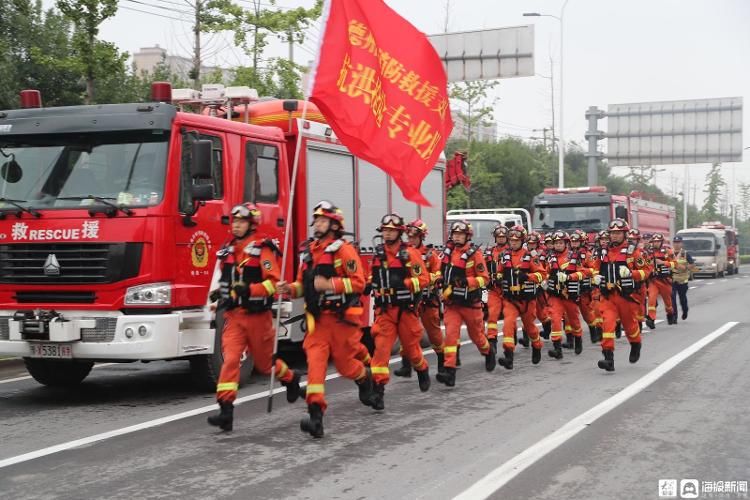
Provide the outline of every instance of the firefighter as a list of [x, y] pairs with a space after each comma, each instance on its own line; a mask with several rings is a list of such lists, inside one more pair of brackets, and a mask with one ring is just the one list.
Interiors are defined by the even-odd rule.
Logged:
[[300, 429], [316, 438], [324, 437], [323, 416], [327, 406], [323, 389], [330, 355], [333, 359], [336, 369], [344, 377], [355, 381], [359, 389], [359, 399], [365, 406], [372, 406], [374, 398], [372, 376], [358, 357], [361, 351], [359, 323], [363, 310], [360, 299], [365, 286], [363, 267], [357, 252], [351, 244], [343, 239], [344, 217], [340, 209], [328, 201], [322, 201], [314, 207], [312, 226], [314, 230], [314, 237], [304, 243], [301, 249], [300, 262], [296, 281], [292, 283], [278, 282], [278, 293], [290, 294], [295, 298], [304, 297], [305, 305], [306, 333], [303, 345], [307, 360], [308, 380], [306, 395], [309, 417], [301, 419]]
[[600, 287], [601, 295], [600, 308], [603, 320], [602, 347], [603, 359], [598, 362], [599, 368], [609, 371], [614, 371], [615, 328], [619, 319], [624, 329], [631, 347], [629, 360], [632, 364], [639, 360], [641, 349], [641, 338], [640, 329], [637, 319], [638, 310], [641, 306], [638, 300], [632, 297], [633, 292], [639, 289], [648, 277], [648, 269], [646, 261], [638, 248], [629, 253], [626, 234], [629, 229], [628, 223], [624, 219], [616, 218], [609, 223], [609, 242], [606, 248], [602, 248], [594, 263], [595, 273], [593, 284]]
[[[543, 328], [541, 335], [544, 339], [549, 339], [551, 332], [551, 318], [549, 315], [547, 287], [546, 279], [539, 288], [536, 300], [536, 316]], [[527, 240], [525, 245], [534, 260], [542, 266], [546, 268], [547, 256], [546, 248], [540, 250], [540, 244], [543, 240], [543, 235], [538, 232], [533, 231], [528, 234]], [[523, 339], [521, 343], [524, 347], [528, 347], [528, 336], [524, 331]]]
[[508, 228], [502, 224], [497, 224], [493, 230], [493, 236], [496, 244], [485, 251], [485, 260], [488, 268], [489, 276], [487, 310], [488, 308], [487, 327], [487, 339], [493, 346], [494, 351], [497, 352], [498, 323], [503, 309], [502, 282], [502, 274], [499, 263], [501, 256], [507, 248], [507, 240]]
[[377, 230], [381, 233], [383, 242], [375, 247], [375, 252], [368, 281], [371, 285], [375, 302], [376, 316], [372, 331], [375, 346], [375, 350], [371, 364], [375, 394], [373, 409], [384, 410], [384, 389], [389, 380], [389, 364], [391, 351], [396, 340], [400, 340], [403, 352], [417, 372], [420, 390], [425, 393], [430, 387], [428, 364], [422, 353], [420, 342], [423, 330], [418, 314], [423, 289], [430, 285], [430, 277], [425, 268], [419, 251], [405, 243], [402, 238], [406, 228], [403, 218], [399, 214], [392, 213], [384, 216]]
[[688, 286], [688, 282], [690, 278], [690, 267], [694, 265], [694, 260], [690, 253], [683, 248], [683, 238], [678, 235], [673, 238], [673, 246], [675, 261], [675, 268], [673, 274], [672, 292], [673, 314], [675, 324], [677, 320], [677, 297], [679, 294], [679, 300], [682, 311], [682, 320], [686, 320], [688, 316], [688, 301], [687, 296]]
[[563, 332], [563, 317], [566, 321], [565, 327], [574, 340], [568, 342], [573, 345], [577, 355], [582, 352], [582, 334], [577, 301], [581, 293], [581, 283], [585, 277], [591, 277], [591, 269], [586, 267], [586, 262], [580, 261], [580, 253], [574, 252], [569, 248], [570, 236], [562, 230], [558, 230], [553, 233], [553, 246], [554, 250], [548, 261], [550, 303], [552, 314], [552, 326], [551, 339], [554, 347], [548, 353], [550, 357], [557, 359], [563, 359], [561, 339]]
[[657, 298], [661, 296], [666, 311], [668, 324], [671, 325], [677, 323], [677, 318], [673, 308], [672, 299], [672, 273], [675, 267], [675, 263], [674, 254], [671, 248], [665, 244], [663, 234], [657, 233], [652, 236], [650, 243], [650, 250], [649, 255], [653, 271], [651, 279], [648, 288], [648, 314], [646, 322], [650, 329], [655, 328]]
[[281, 359], [272, 360], [275, 332], [271, 308], [280, 274], [281, 252], [271, 240], [257, 236], [256, 231], [261, 219], [261, 211], [252, 202], [235, 206], [231, 211], [233, 239], [217, 253], [220, 264], [221, 274], [218, 292], [211, 295], [220, 299], [220, 306], [224, 311], [224, 325], [221, 338], [222, 344], [223, 362], [217, 385], [217, 398], [220, 408], [220, 413], [208, 417], [208, 423], [230, 432], [233, 426], [233, 406], [238, 390], [240, 374], [240, 360], [246, 350], [254, 360], [256, 370], [263, 374], [270, 374], [274, 362], [276, 376], [286, 388], [288, 402], [293, 403], [300, 395], [300, 375], [291, 370]]
[[532, 346], [532, 364], [538, 364], [541, 359], [541, 351], [543, 344], [534, 321], [536, 314], [536, 298], [539, 287], [545, 279], [545, 269], [533, 259], [529, 251], [523, 247], [527, 234], [524, 226], [516, 225], [509, 230], [509, 247], [502, 256], [504, 307], [503, 343], [504, 356], [497, 361], [507, 369], [512, 369], [514, 360], [516, 321], [520, 316], [522, 322], [522, 326], [529, 336]]
[[443, 296], [445, 303], [444, 319], [446, 331], [445, 364], [445, 372], [435, 375], [438, 381], [450, 387], [455, 386], [456, 370], [456, 354], [460, 336], [460, 327], [465, 324], [470, 338], [485, 358], [485, 367], [487, 371], [493, 371], [496, 365], [492, 344], [488, 341], [485, 333], [482, 306], [482, 290], [490, 281], [485, 261], [478, 247], [470, 243], [474, 231], [467, 221], [457, 221], [452, 223], [450, 230], [450, 240], [446, 243], [443, 253], [441, 270], [444, 283]]
[[[438, 253], [432, 245], [425, 245], [424, 241], [428, 233], [428, 225], [419, 218], [407, 224], [407, 234], [409, 245], [421, 253], [423, 268], [428, 274], [430, 279], [430, 285], [422, 291], [422, 298], [419, 308], [419, 314], [422, 325], [427, 334], [437, 358], [437, 368], [438, 372], [444, 371], [444, 351], [445, 342], [441, 324], [440, 312], [441, 304], [440, 292], [438, 286], [441, 277], [440, 260]], [[411, 377], [412, 367], [408, 357], [402, 355], [402, 367], [394, 371], [394, 375], [402, 377]]]
[[[634, 291], [632, 295], [640, 304], [638, 311], [637, 318], [641, 331], [646, 314], [647, 306], [648, 305], [647, 296], [648, 285], [652, 277], [653, 270], [648, 259], [646, 259], [647, 271], [649, 275], [645, 284], [638, 289]], [[628, 242], [628, 252], [631, 256], [635, 249], [640, 249], [643, 253], [643, 239], [639, 230], [635, 228], [631, 228], [628, 232], [627, 236]], [[616, 338], [621, 338], [618, 334]]]
[[[591, 277], [589, 272], [589, 276], [585, 276], [581, 282], [581, 287], [578, 304], [581, 314], [588, 327], [592, 344], [601, 341], [600, 322], [596, 313], [592, 294]], [[580, 229], [576, 229], [570, 236], [570, 241], [571, 251], [577, 254], [577, 260], [585, 267], [591, 270], [593, 266], [593, 255], [591, 251], [587, 246], [588, 240], [588, 236], [586, 232]]]

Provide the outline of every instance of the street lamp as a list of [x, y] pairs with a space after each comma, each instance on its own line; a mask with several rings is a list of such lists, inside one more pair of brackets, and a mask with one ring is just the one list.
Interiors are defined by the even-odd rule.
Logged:
[[564, 83], [563, 46], [563, 41], [564, 25], [563, 18], [565, 9], [569, 0], [565, 0], [562, 6], [561, 11], [559, 16], [534, 12], [523, 13], [523, 17], [550, 17], [560, 21], [560, 116], [559, 139], [558, 164], [558, 179], [559, 188], [564, 188], [564, 150], [565, 146], [564, 137], [564, 117], [563, 110], [564, 106], [563, 87]]

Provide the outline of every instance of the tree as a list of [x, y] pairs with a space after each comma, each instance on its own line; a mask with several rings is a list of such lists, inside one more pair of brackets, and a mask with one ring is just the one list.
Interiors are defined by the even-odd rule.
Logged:
[[95, 90], [94, 86], [95, 76], [104, 75], [108, 68], [102, 66], [102, 51], [112, 53], [112, 47], [103, 47], [97, 44], [96, 38], [99, 32], [99, 26], [105, 20], [115, 15], [117, 8], [117, 0], [57, 0], [57, 6], [66, 18], [73, 22], [76, 27], [72, 42], [75, 49], [86, 80], [86, 103], [90, 104], [95, 102]]
[[489, 119], [494, 117], [494, 105], [497, 99], [493, 99], [490, 103], [487, 103], [488, 96], [488, 92], [500, 83], [496, 80], [480, 80], [471, 82], [463, 82], [451, 84], [449, 91], [449, 97], [454, 100], [465, 104], [467, 109], [454, 111], [454, 112], [463, 123], [467, 130], [466, 136], [470, 146], [474, 139], [473, 133], [479, 125], [489, 125], [490, 121]]
[[722, 188], [726, 185], [721, 173], [721, 164], [714, 163], [706, 178], [706, 186], [704, 190], [706, 197], [701, 211], [704, 220], [719, 220], [719, 203], [722, 193]]

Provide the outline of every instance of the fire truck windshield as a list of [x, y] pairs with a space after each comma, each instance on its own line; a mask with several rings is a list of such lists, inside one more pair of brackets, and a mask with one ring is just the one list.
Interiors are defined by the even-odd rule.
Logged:
[[149, 133], [133, 132], [46, 135], [0, 138], [0, 148], [4, 153], [0, 167], [0, 197], [25, 201], [28, 208], [47, 209], [71, 208], [97, 204], [96, 198], [111, 200], [118, 205], [134, 207], [157, 205], [162, 198], [164, 189], [168, 146], [167, 135]]
[[611, 218], [609, 205], [581, 205], [577, 206], [569, 205], [558, 205], [554, 206], [544, 205], [536, 205], [534, 212], [533, 225], [534, 229], [545, 232], [556, 229], [570, 230], [578, 228], [588, 232], [600, 231], [606, 229]]

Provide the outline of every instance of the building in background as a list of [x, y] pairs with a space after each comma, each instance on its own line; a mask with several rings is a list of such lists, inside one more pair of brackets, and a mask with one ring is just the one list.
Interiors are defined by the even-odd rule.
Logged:
[[[193, 67], [193, 60], [190, 58], [167, 54], [166, 49], [162, 48], [157, 45], [153, 47], [145, 47], [133, 54], [133, 62], [138, 72], [145, 71], [151, 74], [157, 66], [161, 63], [165, 64], [173, 73], [182, 79], [186, 80], [190, 80], [190, 72]], [[223, 83], [227, 83], [233, 79], [233, 71], [229, 69], [213, 66], [201, 66], [201, 75], [204, 76], [220, 71], [223, 77]]]
[[[498, 138], [498, 128], [496, 123], [492, 122], [485, 124], [479, 124], [474, 127], [471, 132], [473, 140], [483, 142], [497, 142]], [[463, 139], [468, 140], [469, 130], [468, 125], [456, 109], [452, 109], [452, 118], [454, 122], [454, 127], [450, 137], [453, 139]]]

